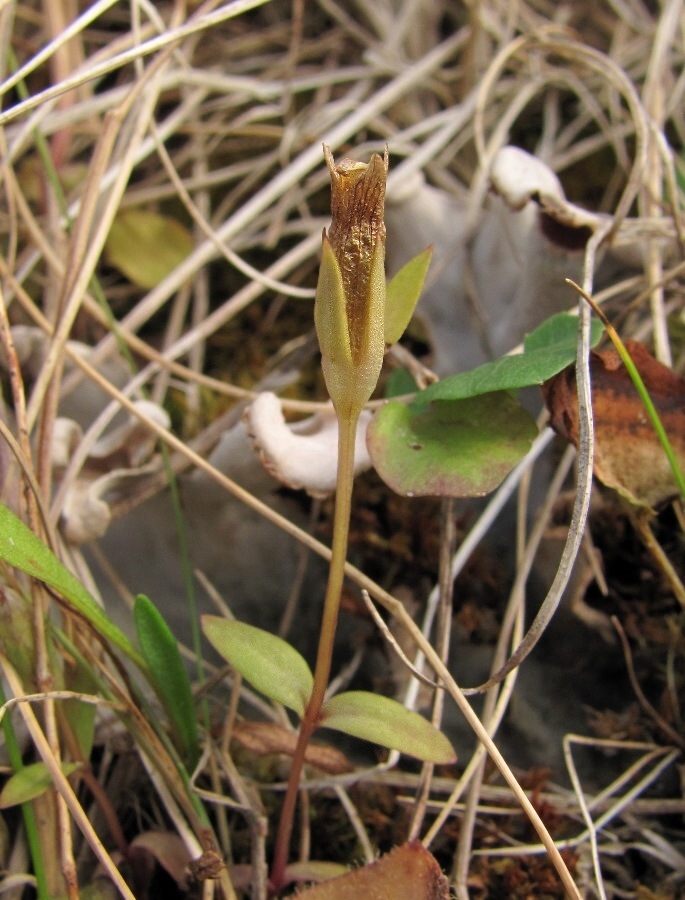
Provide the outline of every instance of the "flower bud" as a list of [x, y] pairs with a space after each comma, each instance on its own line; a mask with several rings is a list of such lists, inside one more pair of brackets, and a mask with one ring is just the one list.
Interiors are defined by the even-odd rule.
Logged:
[[358, 412], [370, 397], [379, 377], [385, 348], [384, 327], [386, 292], [384, 264], [385, 258], [384, 202], [388, 162], [387, 149], [384, 158], [375, 154], [368, 165], [344, 158], [336, 167], [329, 148], [324, 145], [324, 152], [332, 182], [332, 222], [328, 235], [324, 229], [322, 259], [315, 305], [315, 324], [321, 350], [323, 370], [330, 396], [338, 412]]

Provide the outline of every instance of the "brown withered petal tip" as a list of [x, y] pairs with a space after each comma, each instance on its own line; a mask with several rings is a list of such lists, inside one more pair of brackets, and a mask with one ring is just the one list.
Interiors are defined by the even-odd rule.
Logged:
[[347, 319], [351, 324], [350, 335], [353, 355], [359, 349], [356, 345], [358, 336], [352, 323], [364, 321], [364, 310], [367, 302], [372, 259], [376, 245], [380, 241], [384, 252], [386, 233], [384, 219], [384, 205], [388, 164], [388, 152], [386, 148], [383, 158], [375, 153], [367, 165], [345, 157], [336, 166], [329, 147], [324, 144], [324, 155], [331, 175], [332, 187], [331, 206], [332, 222], [327, 236], [340, 267], [346, 302]]

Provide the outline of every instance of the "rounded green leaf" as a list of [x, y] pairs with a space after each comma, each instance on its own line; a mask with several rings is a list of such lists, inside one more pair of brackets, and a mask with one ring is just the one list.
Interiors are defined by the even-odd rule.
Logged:
[[456, 762], [456, 754], [446, 736], [420, 715], [407, 709], [395, 700], [383, 696], [361, 691], [352, 691], [336, 695], [324, 704], [320, 725], [393, 749], [422, 760], [443, 764]]
[[105, 254], [109, 263], [120, 271], [135, 284], [147, 289], [153, 288], [172, 272], [189, 255], [193, 248], [192, 234], [182, 224], [173, 218], [149, 210], [136, 208], [120, 211], [113, 222], [105, 246]]
[[367, 441], [372, 461], [381, 478], [396, 492], [407, 496], [428, 495], [460, 497], [483, 496], [498, 486], [511, 470], [527, 453], [537, 433], [536, 423], [512, 396], [504, 391], [457, 401], [439, 401], [417, 409], [398, 402], [389, 402], [378, 411], [367, 430]]
[[201, 618], [203, 631], [208, 640], [227, 662], [261, 693], [291, 709], [301, 717], [311, 694], [313, 679], [309, 666], [301, 655], [284, 640], [266, 631], [244, 623], [204, 614]]

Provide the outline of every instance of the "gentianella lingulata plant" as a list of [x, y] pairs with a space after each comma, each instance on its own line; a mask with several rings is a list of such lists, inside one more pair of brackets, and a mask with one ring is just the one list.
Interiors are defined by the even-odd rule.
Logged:
[[386, 348], [398, 340], [408, 324], [420, 294], [431, 257], [432, 247], [415, 257], [386, 286], [385, 273], [385, 253], [386, 233], [384, 215], [388, 154], [374, 154], [368, 164], [345, 158], [336, 165], [329, 147], [324, 144], [324, 154], [332, 181], [331, 228], [323, 231], [322, 254], [314, 313], [325, 381], [338, 421], [338, 458], [332, 552], [312, 690], [300, 727], [277, 837], [271, 881], [276, 888], [282, 883], [288, 852], [297, 794], [307, 745], [314, 730], [322, 723], [321, 714], [329, 678], [346, 560], [354, 471], [355, 438], [360, 414], [377, 385]]

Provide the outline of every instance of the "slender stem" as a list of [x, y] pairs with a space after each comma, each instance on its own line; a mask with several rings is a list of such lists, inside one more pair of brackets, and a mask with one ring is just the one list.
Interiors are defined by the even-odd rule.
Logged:
[[282, 885], [287, 861], [298, 790], [307, 747], [312, 733], [317, 727], [328, 684], [346, 561], [354, 471], [354, 453], [359, 410], [354, 410], [345, 414], [338, 411], [338, 460], [332, 550], [312, 692], [300, 726], [281, 815], [274, 853], [271, 877], [272, 890], [278, 890]]
[[[48, 900], [50, 893], [43, 852], [41, 845], [41, 835], [38, 827], [34, 805], [26, 801], [22, 806], [23, 820], [36, 880], [36, 892], [39, 900]], [[2, 729], [8, 754], [13, 772], [18, 774], [24, 767], [21, 750], [10, 715], [5, 715], [2, 720]], [[0, 680], [0, 703], [4, 706], [6, 699], [4, 687]]]
[[323, 702], [328, 683], [343, 582], [348, 540], [354, 472], [354, 460], [356, 433], [359, 413], [355, 412], [344, 418], [339, 418], [338, 463], [336, 486], [336, 500], [333, 531], [332, 552], [314, 678], [314, 684], [308, 710], [316, 708], [317, 717]]

